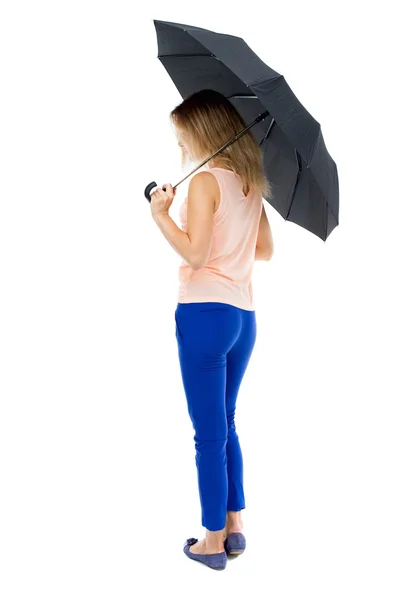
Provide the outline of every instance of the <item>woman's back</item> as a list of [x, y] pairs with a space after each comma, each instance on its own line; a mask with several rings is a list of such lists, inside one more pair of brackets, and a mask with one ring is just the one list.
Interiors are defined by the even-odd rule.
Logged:
[[[250, 192], [247, 196], [244, 195], [242, 180], [235, 172], [224, 168], [204, 166], [204, 169], [212, 173], [218, 181], [220, 192], [220, 202], [217, 210], [214, 214], [213, 237], [211, 252], [207, 265], [201, 269], [193, 270], [184, 260], [180, 266], [179, 273], [180, 284], [178, 301], [182, 303], [197, 302], [223, 302], [247, 310], [254, 310], [252, 283], [252, 276], [259, 223], [262, 210], [262, 196], [261, 191]], [[180, 210], [182, 230], [187, 231], [187, 206], [185, 201]]]

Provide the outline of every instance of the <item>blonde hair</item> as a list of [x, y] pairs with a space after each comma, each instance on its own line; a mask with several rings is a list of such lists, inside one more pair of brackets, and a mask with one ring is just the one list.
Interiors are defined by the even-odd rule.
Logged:
[[[170, 114], [171, 121], [175, 127], [184, 132], [188, 139], [193, 159], [201, 162], [216, 151], [247, 126], [238, 111], [225, 96], [213, 90], [204, 89], [193, 94], [173, 109]], [[224, 167], [232, 170], [240, 176], [245, 189], [245, 196], [254, 187], [259, 189], [265, 198], [272, 198], [272, 192], [271, 185], [264, 172], [262, 152], [252, 132], [249, 130], [217, 156], [218, 160]], [[182, 168], [186, 165], [189, 158], [184, 148], [182, 148]]]

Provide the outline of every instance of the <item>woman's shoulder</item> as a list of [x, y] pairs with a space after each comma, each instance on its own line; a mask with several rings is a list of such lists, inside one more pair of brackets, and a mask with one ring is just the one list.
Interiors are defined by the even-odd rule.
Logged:
[[214, 169], [204, 169], [196, 172], [191, 178], [189, 182], [189, 190], [193, 190], [193, 189], [206, 192], [208, 191], [213, 192], [217, 191], [218, 187], [215, 176]]

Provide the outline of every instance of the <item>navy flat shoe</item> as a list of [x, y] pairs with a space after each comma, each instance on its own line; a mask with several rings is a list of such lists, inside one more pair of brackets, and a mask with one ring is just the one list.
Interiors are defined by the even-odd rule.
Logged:
[[190, 550], [190, 546], [198, 542], [198, 539], [194, 538], [188, 538], [184, 546], [184, 553], [190, 558], [197, 561], [201, 562], [209, 567], [217, 570], [221, 570], [225, 569], [227, 562], [227, 556], [225, 551], [219, 553], [211, 554], [205, 554], [205, 555], [193, 553]]
[[246, 541], [245, 536], [241, 533], [233, 533], [229, 535], [225, 540], [224, 545], [227, 555], [238, 555], [243, 553], [246, 547]]

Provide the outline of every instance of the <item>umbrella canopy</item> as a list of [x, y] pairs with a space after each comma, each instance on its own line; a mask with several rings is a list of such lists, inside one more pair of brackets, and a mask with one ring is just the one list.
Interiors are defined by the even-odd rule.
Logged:
[[202, 89], [213, 89], [226, 96], [239, 112], [246, 123], [253, 122], [252, 132], [263, 151], [264, 170], [272, 186], [273, 197], [266, 199], [285, 220], [291, 221], [313, 233], [325, 241], [339, 222], [339, 185], [336, 165], [326, 148], [319, 123], [309, 113], [296, 97], [282, 75], [267, 66], [241, 38], [187, 25], [155, 20], [158, 48], [158, 56], [177, 88], [183, 99]]

